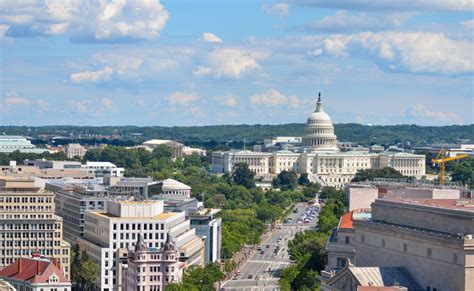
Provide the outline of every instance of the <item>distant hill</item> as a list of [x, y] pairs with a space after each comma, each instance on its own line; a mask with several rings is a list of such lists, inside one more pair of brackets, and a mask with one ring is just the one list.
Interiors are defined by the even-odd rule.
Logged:
[[[243, 144], [244, 138], [248, 145], [262, 142], [264, 138], [270, 138], [274, 136], [302, 136], [304, 131], [304, 124], [295, 124], [267, 125], [226, 125], [179, 127], [163, 127], [153, 126], [149, 127], [127, 126], [103, 126], [99, 127], [81, 126], [45, 126], [37, 127], [15, 126], [0, 126], [0, 132], [7, 134], [25, 135], [37, 139], [41, 136], [61, 136], [70, 137], [72, 141], [93, 142], [105, 142], [114, 144], [136, 144], [148, 139], [156, 138], [177, 140], [192, 145], [199, 145], [212, 147], [230, 142], [234, 147]], [[469, 140], [474, 142], [474, 125], [432, 126], [404, 125], [378, 126], [371, 126], [356, 124], [335, 124], [335, 131], [339, 141], [352, 141], [363, 145], [378, 144], [385, 145], [410, 142], [412, 146], [420, 146], [435, 143], [458, 143], [462, 140]]]

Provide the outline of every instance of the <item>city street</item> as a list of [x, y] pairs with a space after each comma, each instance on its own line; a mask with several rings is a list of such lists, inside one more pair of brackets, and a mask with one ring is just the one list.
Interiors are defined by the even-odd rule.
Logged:
[[296, 223], [297, 219], [304, 213], [308, 205], [304, 204], [298, 204], [294, 207], [299, 210], [297, 213], [293, 213], [289, 216], [293, 221], [290, 223], [285, 223], [275, 229], [269, 237], [259, 247], [241, 267], [235, 276], [221, 285], [221, 290], [230, 291], [273, 290], [279, 290], [279, 273], [291, 263], [288, 252], [288, 243], [295, 234], [306, 229], [315, 227], [317, 223], [317, 215], [310, 223]]

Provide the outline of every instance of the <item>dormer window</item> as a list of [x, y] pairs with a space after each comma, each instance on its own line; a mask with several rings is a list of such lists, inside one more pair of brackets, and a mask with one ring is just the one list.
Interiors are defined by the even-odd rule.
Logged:
[[51, 283], [58, 283], [59, 281], [59, 279], [57, 275], [53, 273], [48, 279], [48, 282]]

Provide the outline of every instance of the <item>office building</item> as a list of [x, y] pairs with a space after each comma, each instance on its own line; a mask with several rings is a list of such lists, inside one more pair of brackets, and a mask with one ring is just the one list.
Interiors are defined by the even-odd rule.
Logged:
[[55, 214], [54, 193], [42, 190], [34, 184], [34, 180], [26, 178], [9, 176], [0, 177], [0, 268], [9, 265], [19, 258], [24, 257], [30, 257], [33, 252], [39, 252], [42, 256], [51, 257], [57, 260], [65, 276], [69, 278], [70, 265], [69, 258], [70, 245], [63, 240], [63, 219]]
[[171, 236], [168, 236], [162, 248], [150, 248], [143, 240], [142, 236], [139, 234], [134, 250], [128, 251], [128, 255], [127, 266], [123, 268], [122, 273], [123, 282], [122, 283], [122, 291], [151, 290], [165, 290], [168, 284], [180, 281], [183, 275], [184, 263], [179, 261], [179, 253], [171, 239]]
[[133, 251], [139, 235], [143, 235], [143, 242], [150, 248], [162, 248], [169, 234], [179, 253], [179, 260], [187, 266], [204, 266], [203, 249], [203, 243], [201, 238], [196, 235], [195, 230], [190, 228], [190, 221], [186, 219], [184, 212], [163, 212], [163, 201], [107, 201], [106, 211], [90, 211], [85, 214], [85, 221], [84, 236], [79, 243], [84, 251], [101, 266], [101, 273], [96, 284], [104, 291], [117, 289], [119, 284], [117, 277], [120, 270], [116, 261], [119, 254], [118, 250], [125, 248]]
[[368, 220], [354, 221], [355, 237], [353, 241], [356, 254], [354, 264], [358, 267], [400, 267], [406, 269], [423, 289], [432, 291], [443, 290], [459, 291], [474, 290], [474, 200], [409, 198], [405, 199], [377, 199], [372, 204], [372, 218]]
[[31, 258], [20, 258], [0, 271], [0, 278], [8, 282], [19, 291], [71, 291], [71, 282], [66, 278], [58, 265], [52, 260], [36, 256]]
[[299, 149], [289, 150], [281, 150], [273, 152], [229, 151], [225, 152], [219, 151], [212, 153], [212, 170], [216, 173], [231, 173], [237, 163], [246, 163], [253, 172], [262, 177], [270, 174], [275, 175], [284, 170], [299, 173], [307, 173], [310, 179], [325, 186], [332, 186], [340, 188], [351, 181], [358, 170], [367, 169], [378, 169], [386, 167], [391, 167], [399, 171], [406, 176], [420, 178], [425, 175], [425, 156], [402, 152], [392, 152], [372, 153], [368, 151], [351, 150], [347, 151], [339, 151], [331, 119], [324, 111], [322, 102], [320, 97], [317, 103], [316, 109], [308, 118], [305, 129], [305, 133], [301, 140], [302, 145]]
[[158, 189], [159, 182], [155, 182], [150, 178], [127, 178], [123, 177], [105, 176], [104, 179], [104, 185], [108, 187], [108, 193], [110, 197], [114, 197], [118, 196], [126, 198], [129, 197], [133, 197], [147, 199], [149, 198], [149, 191], [153, 192], [153, 189]]
[[107, 200], [106, 189], [104, 185], [100, 184], [98, 180], [83, 181], [79, 180], [57, 180], [47, 182], [45, 188], [50, 191], [55, 193], [56, 214], [63, 218], [64, 239], [73, 245], [78, 243], [78, 239], [84, 237], [84, 226], [85, 212], [93, 210], [104, 210]]
[[124, 168], [118, 167], [114, 164], [109, 162], [93, 162], [88, 161], [86, 164], [81, 165], [81, 168], [86, 171], [90, 173], [95, 175], [95, 177], [114, 176], [121, 177], [123, 176], [125, 171]]

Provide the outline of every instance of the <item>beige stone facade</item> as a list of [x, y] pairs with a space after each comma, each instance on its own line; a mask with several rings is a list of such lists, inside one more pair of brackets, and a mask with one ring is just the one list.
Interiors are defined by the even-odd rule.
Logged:
[[61, 217], [55, 215], [55, 211], [54, 194], [36, 187], [32, 179], [8, 176], [2, 176], [0, 182], [0, 268], [4, 267], [12, 263], [17, 259], [21, 257], [30, 257], [33, 252], [38, 252], [43, 256], [55, 258], [59, 261], [63, 272], [68, 279], [70, 271], [70, 245], [63, 240], [63, 222]]
[[472, 235], [474, 231], [474, 200], [438, 199], [408, 199], [404, 200], [376, 200], [372, 205], [372, 221], [353, 221], [356, 232], [354, 243], [356, 251], [355, 265], [361, 266], [404, 267], [417, 281], [426, 290], [450, 290], [455, 291], [474, 290], [474, 240]]

